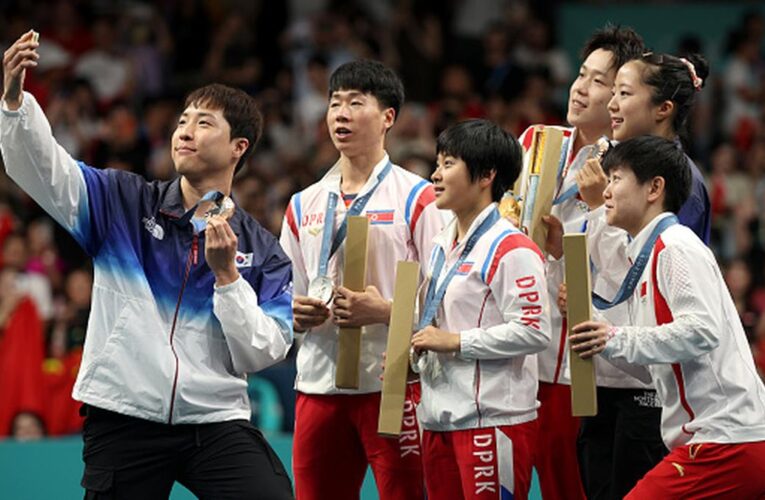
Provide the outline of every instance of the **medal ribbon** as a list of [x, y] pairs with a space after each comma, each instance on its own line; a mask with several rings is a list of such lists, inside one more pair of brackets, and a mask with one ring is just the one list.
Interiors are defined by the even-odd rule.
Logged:
[[219, 191], [213, 190], [208, 192], [198, 200], [199, 201], [187, 211], [180, 219], [183, 224], [190, 221], [194, 228], [194, 233], [197, 234], [201, 232], [205, 229], [207, 221], [203, 218], [195, 218], [194, 215], [197, 209], [201, 203], [212, 201], [216, 203], [216, 205], [220, 205], [225, 197], [225, 195]]
[[669, 227], [679, 223], [678, 219], [674, 214], [661, 220], [656, 226], [648, 237], [634, 263], [630, 268], [622, 284], [615, 297], [612, 301], [608, 301], [593, 292], [592, 295], [592, 302], [595, 307], [600, 310], [606, 310], [623, 302], [632, 295], [645, 268], [648, 262], [650, 254], [658, 238], [663, 231]]
[[328, 271], [328, 263], [331, 256], [335, 254], [338, 249], [344, 241], [347, 233], [348, 217], [359, 215], [363, 210], [371, 197], [384, 179], [392, 169], [392, 164], [389, 160], [387, 164], [377, 176], [377, 181], [371, 189], [364, 195], [356, 198], [347, 212], [346, 217], [339, 228], [330, 248], [330, 242], [335, 220], [335, 212], [339, 197], [337, 193], [329, 192], [324, 221], [324, 227], [322, 235], [322, 244], [319, 257], [318, 276], [326, 276]]
[[457, 261], [449, 270], [440, 287], [437, 287], [438, 280], [445, 262], [445, 254], [443, 248], [437, 246], [437, 251], [431, 280], [428, 287], [425, 300], [425, 305], [422, 316], [418, 325], [418, 331], [431, 324], [436, 315], [437, 310], [444, 298], [447, 287], [459, 268], [464, 262], [470, 252], [481, 237], [501, 218], [498, 210], [495, 207], [491, 212], [471, 235]]

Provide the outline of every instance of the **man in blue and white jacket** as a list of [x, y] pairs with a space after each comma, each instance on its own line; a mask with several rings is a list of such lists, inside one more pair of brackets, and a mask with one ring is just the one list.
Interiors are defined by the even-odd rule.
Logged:
[[149, 183], [132, 173], [97, 169], [76, 161], [53, 139], [49, 123], [32, 95], [22, 92], [26, 69], [36, 66], [38, 41], [31, 30], [12, 45], [4, 55], [4, 89], [0, 119], [1, 149], [7, 173], [80, 243], [94, 259], [95, 276], [93, 300], [82, 364], [72, 397], [85, 403], [84, 450], [85, 471], [82, 482], [88, 498], [166, 498], [176, 479], [201, 498], [292, 498], [292, 490], [284, 468], [250, 420], [246, 373], [260, 370], [284, 358], [292, 342], [291, 265], [275, 238], [238, 207], [229, 220], [219, 215], [205, 222], [194, 217], [199, 202], [230, 194], [233, 175], [251, 153], [261, 133], [262, 121], [253, 99], [243, 92], [220, 85], [210, 85], [190, 93], [172, 139], [172, 155], [179, 180]]

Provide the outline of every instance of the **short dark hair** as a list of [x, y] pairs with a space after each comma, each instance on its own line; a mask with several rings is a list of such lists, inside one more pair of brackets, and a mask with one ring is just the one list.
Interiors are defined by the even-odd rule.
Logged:
[[236, 165], [235, 173], [239, 171], [252, 153], [262, 134], [263, 122], [262, 116], [253, 97], [241, 90], [220, 84], [214, 83], [197, 89], [191, 92], [186, 98], [184, 106], [207, 106], [213, 109], [220, 109], [230, 126], [230, 138], [246, 138], [250, 144]]
[[583, 61], [593, 52], [599, 49], [611, 52], [613, 56], [612, 68], [617, 70], [624, 64], [629, 61], [640, 57], [645, 51], [645, 46], [642, 37], [632, 28], [608, 23], [603, 28], [594, 32], [584, 45], [581, 51], [581, 58]]
[[649, 135], [641, 135], [625, 141], [608, 150], [603, 159], [602, 166], [606, 173], [615, 168], [625, 168], [632, 171], [641, 185], [656, 177], [664, 177], [665, 185], [664, 209], [676, 213], [678, 212], [689, 196], [692, 182], [692, 175], [688, 160], [678, 143], [662, 137]]
[[455, 124], [443, 131], [437, 138], [436, 153], [458, 158], [465, 162], [472, 183], [493, 171], [497, 172], [492, 185], [492, 199], [496, 202], [500, 201], [505, 192], [512, 186], [520, 174], [522, 163], [522, 152], [521, 147], [517, 140], [510, 134], [491, 121], [480, 119], [472, 119]]
[[328, 98], [331, 98], [333, 93], [342, 90], [356, 90], [366, 94], [370, 94], [374, 96], [384, 109], [393, 108], [395, 112], [395, 119], [398, 115], [405, 98], [404, 87], [402, 81], [392, 69], [377, 61], [363, 59], [346, 63], [337, 68], [330, 77]]
[[[645, 53], [638, 59], [646, 66], [641, 75], [642, 82], [651, 87], [652, 104], [657, 105], [665, 101], [672, 101], [675, 105], [675, 111], [672, 124], [675, 132], [683, 131], [690, 111], [695, 101], [697, 92], [701, 90], [709, 74], [709, 66], [704, 57], [697, 53], [686, 55], [685, 62], [680, 58], [667, 54]], [[698, 80], [694, 81], [693, 76], [697, 76]]]

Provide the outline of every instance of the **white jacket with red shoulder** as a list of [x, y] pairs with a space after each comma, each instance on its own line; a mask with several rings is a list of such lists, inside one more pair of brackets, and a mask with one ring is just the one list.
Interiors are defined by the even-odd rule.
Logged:
[[[422, 427], [427, 430], [445, 431], [518, 424], [536, 419], [538, 378], [536, 354], [546, 348], [550, 340], [549, 305], [543, 257], [537, 246], [507, 220], [500, 218], [475, 244], [447, 288], [436, 317], [438, 329], [460, 334], [460, 353], [430, 353], [420, 358], [418, 365], [421, 374], [422, 400], [417, 409]], [[456, 219], [441, 232], [434, 242], [444, 251], [445, 259], [441, 279], [459, 258], [471, 235], [496, 207], [493, 203], [476, 217], [463, 240], [455, 246]], [[432, 257], [428, 275], [433, 273]]]
[[[765, 388], [756, 371], [752, 355], [735, 306], [712, 253], [690, 228], [676, 224], [664, 230], [654, 246], [649, 260], [632, 296], [627, 300], [631, 326], [616, 327], [602, 355], [621, 363], [647, 365], [662, 404], [662, 437], [668, 448], [703, 442], [718, 443], [741, 443], [765, 440]], [[628, 247], [629, 257], [634, 261], [655, 225], [670, 212], [657, 217], [637, 235]]]
[[[423, 274], [434, 236], [444, 227], [443, 213], [434, 205], [435, 194], [430, 182], [393, 164], [390, 171], [382, 180], [362, 212], [370, 219], [366, 284], [375, 286], [384, 298], [389, 300], [393, 298], [396, 265], [399, 260], [419, 261]], [[297, 356], [297, 374], [295, 388], [301, 392], [311, 394], [351, 394], [381, 391], [382, 356], [387, 344], [388, 326], [383, 324], [367, 325], [362, 330], [360, 372], [360, 384], [357, 390], [339, 389], [335, 388], [335, 373], [338, 344], [338, 327], [330, 320], [304, 334]], [[328, 197], [331, 192], [341, 197], [340, 186], [341, 175], [339, 166], [335, 164], [320, 181], [293, 195], [285, 214], [279, 243], [293, 263], [294, 291], [295, 295], [306, 295], [309, 282], [317, 276]], [[329, 259], [328, 274], [336, 285], [342, 284], [345, 244]], [[390, 162], [387, 154], [374, 168], [367, 183], [357, 195], [364, 196], [376, 185], [378, 177]], [[336, 207], [334, 235], [349, 211], [341, 200]]]

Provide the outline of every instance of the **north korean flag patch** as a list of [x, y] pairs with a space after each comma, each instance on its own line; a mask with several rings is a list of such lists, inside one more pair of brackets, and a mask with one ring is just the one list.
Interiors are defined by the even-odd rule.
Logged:
[[457, 270], [456, 274], [459, 275], [466, 275], [470, 272], [472, 268], [474, 263], [472, 262], [463, 262]]
[[366, 215], [371, 225], [392, 225], [394, 221], [394, 209], [388, 210], [367, 210]]

